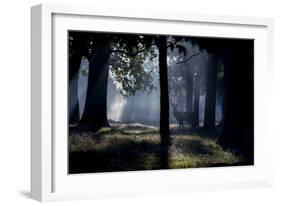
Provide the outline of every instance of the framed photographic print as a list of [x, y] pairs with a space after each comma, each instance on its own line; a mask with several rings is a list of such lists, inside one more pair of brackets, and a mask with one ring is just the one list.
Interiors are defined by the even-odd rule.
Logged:
[[272, 186], [272, 139], [267, 124], [268, 92], [272, 65], [272, 20], [264, 18], [200, 15], [173, 12], [169, 14], [158, 12], [115, 10], [107, 8], [95, 8], [46, 4], [32, 7], [32, 149], [31, 154], [32, 170], [31, 193], [33, 198], [42, 201], [118, 196], [123, 195], [212, 190], [219, 189]]

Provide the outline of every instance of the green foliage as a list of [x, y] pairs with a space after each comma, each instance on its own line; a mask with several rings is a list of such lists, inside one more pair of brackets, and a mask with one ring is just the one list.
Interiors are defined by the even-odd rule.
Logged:
[[[145, 62], [150, 61], [152, 65], [153, 62], [158, 56], [157, 46], [159, 46], [159, 36], [155, 35], [127, 34], [117, 34], [86, 32], [79, 32], [71, 31], [69, 34], [69, 46], [70, 50], [81, 51], [83, 55], [89, 59], [93, 54], [94, 56], [96, 50], [105, 45], [110, 43], [112, 50], [111, 57], [109, 63], [110, 73], [114, 80], [114, 82], [121, 94], [125, 97], [135, 95], [137, 91], [140, 91], [149, 94], [156, 88], [155, 83], [152, 76], [155, 75], [153, 69], [146, 67]], [[183, 71], [180, 66], [177, 65], [177, 62], [184, 60], [190, 56], [189, 48], [186, 45], [188, 41], [192, 42], [195, 46], [196, 43], [191, 41], [189, 38], [177, 36], [168, 36], [167, 39], [168, 59], [170, 68], [173, 68], [170, 73], [171, 79], [169, 80], [170, 86], [175, 94], [181, 96], [185, 94], [184, 84], [185, 82], [186, 71]], [[87, 71], [82, 69], [81, 74], [87, 76]], [[196, 40], [201, 43], [202, 39]]]
[[[194, 49], [193, 46], [187, 44], [187, 40], [183, 39], [176, 39], [172, 37], [168, 39], [170, 40], [168, 41], [173, 42], [169, 44], [168, 57], [168, 66], [169, 70], [168, 70], [170, 94], [174, 97], [181, 97], [186, 95], [187, 91], [187, 89], [193, 89], [191, 88], [186, 88], [187, 75], [189, 72], [191, 76], [194, 76], [195, 70], [195, 68], [189, 66], [187, 62], [178, 64], [182, 61], [182, 60], [188, 58], [185, 56], [190, 55], [191, 51], [194, 53]], [[172, 49], [177, 47], [177, 50]]]
[[[150, 49], [154, 42], [154, 36], [134, 34], [127, 35], [123, 34], [111, 34], [88, 32], [81, 32], [69, 31], [69, 47], [70, 51], [77, 51], [82, 52], [82, 55], [90, 59], [92, 55], [95, 55], [95, 51], [107, 44], [111, 44], [112, 52], [109, 64], [110, 71], [115, 83], [119, 89], [121, 94], [126, 97], [133, 95], [138, 91], [146, 92], [148, 95], [155, 88], [151, 74], [152, 71], [145, 69], [143, 65], [145, 60], [155, 58], [155, 53]], [[81, 68], [80, 75], [88, 76], [88, 70]]]
[[155, 87], [153, 83], [152, 71], [154, 71], [144, 67], [144, 63], [149, 57], [149, 51], [144, 51], [132, 57], [127, 55], [123, 53], [112, 53], [109, 64], [110, 71], [116, 85], [122, 95], [126, 97], [134, 95], [137, 91], [141, 91], [150, 94]]

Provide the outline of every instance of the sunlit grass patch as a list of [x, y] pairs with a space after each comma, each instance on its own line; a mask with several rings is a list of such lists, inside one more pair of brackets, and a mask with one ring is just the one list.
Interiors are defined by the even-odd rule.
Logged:
[[187, 168], [204, 167], [208, 167], [213, 165], [220, 164], [230, 165], [238, 162], [243, 161], [243, 158], [234, 154], [229, 151], [224, 151], [220, 145], [216, 143], [214, 139], [204, 138], [198, 136], [184, 135], [179, 136], [174, 136], [172, 145], [170, 149], [170, 158], [169, 162], [170, 164], [170, 168]]

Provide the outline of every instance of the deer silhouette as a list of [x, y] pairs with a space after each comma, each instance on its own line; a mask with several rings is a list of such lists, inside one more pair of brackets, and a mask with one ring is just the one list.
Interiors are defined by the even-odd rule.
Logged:
[[186, 112], [178, 111], [178, 104], [172, 103], [171, 104], [173, 108], [173, 114], [177, 120], [179, 125], [179, 130], [184, 129], [184, 122], [186, 122], [188, 124], [192, 124], [193, 119], [194, 115], [194, 113], [192, 112]]

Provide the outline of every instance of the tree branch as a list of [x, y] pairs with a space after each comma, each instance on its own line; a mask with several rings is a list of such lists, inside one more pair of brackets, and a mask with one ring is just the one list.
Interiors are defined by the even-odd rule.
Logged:
[[124, 51], [125, 50], [114, 49], [116, 50], [111, 50], [112, 53], [122, 53], [126, 55], [129, 55], [129, 53]]
[[186, 59], [182, 61], [176, 63], [176, 64], [180, 64], [185, 63], [192, 59], [194, 57], [202, 53], [200, 52], [196, 53], [191, 55]]
[[137, 56], [138, 54], [143, 52], [148, 48], [143, 48], [145, 49], [139, 50], [138, 51], [134, 53], [130, 53], [123, 50], [118, 49], [112, 50], [110, 51], [113, 52], [118, 53], [122, 53], [128, 56], [133, 57]]

